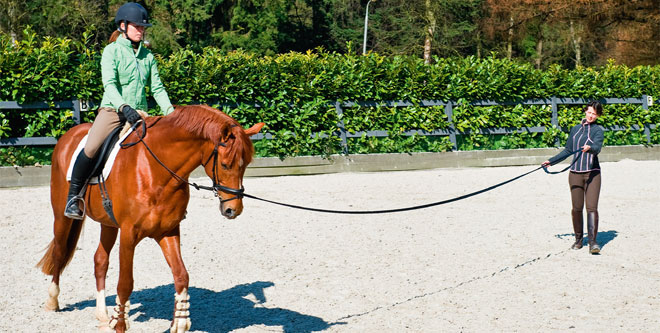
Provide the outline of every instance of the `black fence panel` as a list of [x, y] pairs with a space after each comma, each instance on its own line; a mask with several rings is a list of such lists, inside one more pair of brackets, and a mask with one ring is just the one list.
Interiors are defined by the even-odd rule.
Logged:
[[[364, 106], [369, 107], [405, 107], [416, 106], [423, 107], [444, 106], [449, 125], [448, 129], [438, 129], [433, 131], [411, 130], [401, 133], [405, 136], [421, 135], [426, 136], [449, 136], [453, 149], [457, 150], [457, 135], [471, 134], [473, 131], [459, 131], [454, 127], [453, 116], [453, 108], [458, 105], [456, 101], [424, 100], [415, 103], [404, 100], [396, 101], [348, 101], [342, 102], [336, 101], [328, 105], [335, 108], [340, 120], [336, 125], [338, 130], [332, 134], [340, 137], [344, 154], [349, 154], [348, 138], [362, 137], [364, 135], [372, 137], [385, 137], [389, 135], [388, 131], [380, 130], [361, 131], [353, 133], [347, 131], [342, 120], [343, 111], [347, 108]], [[79, 125], [81, 121], [81, 112], [86, 112], [94, 107], [94, 102], [74, 99], [69, 101], [47, 102], [41, 102], [22, 104], [12, 101], [0, 101], [0, 110], [73, 109], [73, 121]], [[558, 105], [583, 105], [591, 101], [586, 99], [557, 97], [553, 97], [541, 99], [528, 99], [516, 101], [504, 101], [480, 100], [469, 102], [475, 106], [550, 105], [552, 110], [551, 126], [558, 127]], [[0, 139], [0, 147], [15, 146], [50, 146], [57, 144], [57, 139], [52, 137], [18, 137]], [[535, 127], [513, 128], [488, 128], [480, 129], [477, 133], [487, 135], [498, 135], [516, 133], [542, 133], [547, 131], [547, 127], [537, 126]], [[653, 104], [653, 97], [644, 95], [640, 98], [604, 98], [598, 100], [604, 104], [634, 104], [641, 105], [644, 110], [648, 110], [649, 106]], [[642, 126], [636, 125], [629, 128], [618, 126], [605, 127], [605, 131], [623, 131], [632, 130], [639, 131], [643, 129], [649, 145], [651, 141], [651, 131], [656, 128], [656, 124], [643, 124]], [[275, 138], [271, 133], [259, 133], [251, 138], [255, 140], [266, 140]], [[236, 108], [238, 104], [219, 104], [224, 108]], [[241, 104], [259, 108], [264, 106], [256, 103]], [[314, 136], [326, 136], [326, 134], [315, 133]], [[559, 138], [554, 144], [559, 147]]]

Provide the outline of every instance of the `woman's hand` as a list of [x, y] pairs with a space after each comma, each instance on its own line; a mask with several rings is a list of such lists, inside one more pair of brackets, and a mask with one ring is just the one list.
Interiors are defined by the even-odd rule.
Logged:
[[551, 165], [549, 164], [551, 164], [549, 160], [546, 160], [546, 161], [542, 163], [543, 168], [544, 167], [547, 167]]
[[588, 145], [584, 145], [581, 150], [584, 152], [588, 152], [589, 151], [591, 147]]
[[133, 125], [137, 122], [143, 118], [140, 115], [135, 109], [128, 105], [124, 105], [121, 109], [127, 121], [132, 125]]

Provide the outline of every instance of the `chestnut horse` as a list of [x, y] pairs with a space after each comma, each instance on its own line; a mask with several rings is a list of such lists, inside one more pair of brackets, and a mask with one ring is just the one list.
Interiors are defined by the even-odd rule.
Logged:
[[[260, 123], [245, 130], [233, 119], [220, 111], [204, 105], [178, 107], [169, 116], [145, 118], [146, 134], [143, 139], [145, 144], [139, 143], [119, 151], [106, 183], [119, 229], [104, 210], [98, 185], [89, 185], [85, 196], [86, 215], [101, 224], [100, 242], [94, 258], [97, 298], [95, 313], [101, 328], [113, 328], [118, 332], [124, 332], [128, 327], [129, 297], [133, 289], [133, 262], [135, 247], [145, 237], [153, 238], [160, 246], [173, 275], [175, 288], [174, 315], [171, 332], [184, 332], [190, 328], [188, 287], [189, 279], [180, 251], [180, 223], [185, 217], [189, 196], [189, 185], [186, 181], [193, 170], [202, 165], [214, 184], [213, 190], [220, 197], [220, 213], [230, 220], [241, 214], [243, 207], [241, 196], [234, 191], [242, 188], [242, 179], [247, 166], [251, 161], [254, 149], [249, 136], [258, 133], [264, 124]], [[83, 124], [73, 128], [60, 138], [53, 152], [51, 175], [51, 202], [54, 215], [54, 237], [43, 257], [37, 265], [45, 274], [53, 276], [45, 308], [52, 311], [59, 310], [58, 300], [60, 275], [73, 256], [84, 220], [73, 220], [64, 216], [68, 187], [66, 176], [67, 168], [78, 143], [88, 131], [91, 124]], [[120, 266], [117, 290], [117, 304], [114, 315], [109, 318], [105, 302], [105, 282], [109, 261], [109, 255], [119, 233]], [[138, 142], [139, 128], [125, 140]]]

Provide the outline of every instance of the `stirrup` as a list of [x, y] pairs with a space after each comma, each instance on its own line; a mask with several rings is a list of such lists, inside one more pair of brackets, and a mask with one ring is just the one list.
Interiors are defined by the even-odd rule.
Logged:
[[[64, 213], [65, 217], [73, 219], [80, 220], [84, 219], [86, 211], [86, 204], [84, 199], [80, 196], [75, 196], [70, 199], [66, 202]], [[79, 213], [75, 215], [71, 212], [68, 212], [68, 208], [75, 204], [77, 209]], [[79, 202], [82, 202], [83, 209], [81, 210], [79, 206]]]

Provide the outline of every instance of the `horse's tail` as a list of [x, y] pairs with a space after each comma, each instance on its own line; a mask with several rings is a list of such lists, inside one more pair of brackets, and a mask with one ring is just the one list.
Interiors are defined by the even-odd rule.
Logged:
[[[84, 220], [72, 220], [68, 234], [62, 236], [62, 238], [66, 237], [65, 250], [62, 258], [57, 258], [62, 255], [60, 251], [57, 251], [56, 246], [57, 239], [53, 239], [50, 243], [45, 254], [37, 264], [36, 267], [41, 269], [44, 274], [49, 275], [60, 274], [73, 258], [81, 232]], [[68, 223], [68, 219], [64, 220], [56, 220], [56, 223]]]
[[84, 220], [77, 220], [64, 217], [64, 213], [67, 200], [67, 196], [69, 185], [66, 179], [66, 175], [69, 163], [73, 157], [73, 153], [79, 142], [84, 136], [91, 124], [82, 124], [76, 126], [64, 134], [58, 141], [52, 153], [50, 192], [51, 192], [51, 202], [54, 219], [53, 226], [53, 231], [54, 237], [47, 247], [46, 252], [36, 265], [41, 271], [47, 275], [59, 275], [70, 262], [72, 260], [82, 229]]

